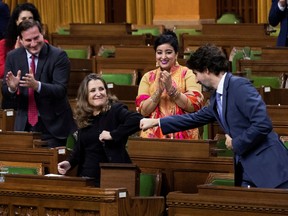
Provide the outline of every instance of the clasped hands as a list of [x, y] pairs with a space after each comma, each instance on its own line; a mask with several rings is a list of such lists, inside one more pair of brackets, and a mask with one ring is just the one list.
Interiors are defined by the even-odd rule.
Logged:
[[173, 89], [172, 82], [171, 74], [168, 71], [164, 70], [162, 70], [159, 79], [159, 86], [161, 94], [165, 88], [167, 92], [169, 92]]
[[39, 85], [37, 80], [35, 80], [33, 72], [31, 68], [29, 69], [29, 73], [26, 73], [24, 76], [23, 75], [21, 80], [21, 70], [18, 70], [17, 73], [16, 77], [11, 71], [8, 72], [6, 76], [6, 82], [8, 86], [11, 90], [15, 92], [17, 90], [18, 86], [23, 87], [32, 88], [35, 90], [37, 90]]

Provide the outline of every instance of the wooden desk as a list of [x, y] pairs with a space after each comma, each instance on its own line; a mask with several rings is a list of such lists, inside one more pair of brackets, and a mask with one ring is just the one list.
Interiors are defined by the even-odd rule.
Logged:
[[222, 158], [213, 156], [213, 149], [216, 144], [216, 140], [193, 140], [189, 141], [185, 140], [155, 139], [133, 138], [129, 138], [127, 145], [129, 154], [133, 163], [137, 165], [141, 169], [150, 169], [161, 170], [163, 174], [161, 195], [165, 196], [171, 191], [182, 191], [186, 193], [197, 193], [197, 185], [204, 184], [210, 172], [220, 172], [224, 173], [233, 172], [233, 158]]
[[205, 35], [217, 35], [221, 34], [222, 35], [237, 36], [241, 35], [242, 36], [246, 36], [248, 35], [253, 37], [257, 36], [262, 37], [269, 35], [267, 31], [267, 24], [249, 23], [241, 23], [236, 25], [234, 24], [226, 24], [208, 23], [206, 24], [202, 24], [202, 33]]
[[44, 172], [45, 174], [52, 173], [56, 174], [58, 173], [57, 166], [58, 163], [66, 159], [66, 155], [67, 153], [65, 147], [49, 148], [24, 148], [0, 147], [0, 157], [2, 161], [28, 162], [44, 163], [43, 164], [44, 168]]
[[41, 135], [40, 133], [30, 132], [24, 132], [6, 131], [2, 131], [4, 132], [0, 132], [0, 145], [2, 149], [2, 147], [13, 148], [33, 148], [34, 146], [34, 142], [35, 140], [39, 140], [41, 139]]
[[0, 130], [5, 131], [13, 131], [14, 129], [15, 114], [14, 110], [10, 109], [5, 109], [7, 110], [0, 109]]
[[52, 179], [51, 177], [41, 176], [38, 178], [32, 178], [29, 176], [21, 175], [15, 176], [7, 175], [4, 183], [0, 183], [0, 215], [49, 215], [53, 216], [66, 215], [80, 215], [103, 216], [158, 216], [163, 215], [165, 202], [163, 197], [151, 197], [147, 198], [143, 197], [130, 197], [126, 189], [124, 188], [98, 188], [85, 186], [76, 185], [72, 182], [77, 180], [70, 178], [71, 185], [67, 187], [67, 178], [58, 178]]
[[167, 197], [167, 201], [169, 216], [177, 216], [175, 215], [188, 216], [194, 215], [201, 216], [205, 216], [209, 215], [218, 216], [238, 216], [242, 215], [249, 216], [264, 216], [287, 215], [288, 210], [287, 201], [288, 191], [280, 189], [243, 188], [238, 187], [218, 186], [202, 185], [198, 187], [198, 194], [187, 194], [179, 192], [170, 192]]
[[95, 53], [99, 49], [101, 45], [122, 45], [120, 44], [129, 45], [145, 45], [151, 41], [147, 41], [147, 39], [146, 35], [108, 35], [110, 36], [104, 35], [60, 35], [56, 33], [52, 33], [51, 35], [52, 43], [54, 46], [65, 45], [89, 45], [95, 47]]
[[288, 61], [286, 60], [281, 59], [275, 60], [276, 59], [262, 60], [263, 59], [255, 60], [243, 60], [243, 59], [238, 61], [237, 66], [237, 70], [241, 72], [245, 72], [248, 68], [250, 70], [252, 75], [255, 76], [263, 76], [270, 77], [274, 76], [275, 77], [279, 77], [279, 81], [282, 74], [287, 72], [288, 70]]
[[132, 33], [132, 24], [130, 23], [70, 23], [70, 34], [73, 35], [104, 35], [108, 36], [113, 35], [127, 35]]
[[222, 48], [228, 57], [233, 47], [243, 47], [247, 46], [252, 47], [260, 47], [258, 48], [266, 47], [270, 47], [275, 46], [277, 38], [269, 36], [258, 37], [249, 35], [247, 36], [231, 34], [232, 35], [218, 35], [220, 34], [212, 35], [192, 35], [184, 34], [180, 36], [181, 43], [183, 47], [183, 50], [190, 46], [200, 46], [209, 43], [215, 44], [217, 46], [222, 47]]

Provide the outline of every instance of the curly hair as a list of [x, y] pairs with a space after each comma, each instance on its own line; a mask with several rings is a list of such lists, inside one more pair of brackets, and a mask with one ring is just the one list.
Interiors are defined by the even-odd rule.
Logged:
[[176, 35], [173, 31], [169, 30], [165, 30], [162, 34], [155, 39], [154, 48], [155, 52], [157, 48], [157, 47], [163, 44], [170, 44], [173, 48], [176, 54], [177, 52], [178, 54], [179, 47], [178, 40]]
[[199, 48], [193, 53], [192, 53], [190, 57], [187, 61], [186, 64], [188, 68], [199, 71], [200, 73], [205, 71], [207, 69], [211, 72], [217, 75], [222, 71], [228, 71], [229, 67], [229, 62], [226, 56], [222, 50], [218, 47], [212, 44], [205, 44]]
[[107, 93], [107, 97], [108, 99], [106, 105], [102, 107], [102, 108], [101, 112], [105, 112], [109, 110], [110, 109], [112, 104], [118, 101], [117, 97], [116, 96], [111, 94], [105, 81], [100, 75], [93, 73], [91, 73], [86, 76], [81, 83], [78, 89], [77, 98], [76, 108], [75, 113], [75, 117], [77, 124], [79, 128], [83, 128], [89, 126], [91, 123], [92, 118], [94, 109], [93, 108], [88, 102], [88, 93], [89, 95], [88, 89], [88, 85], [91, 80], [99, 80], [103, 83]]
[[14, 49], [15, 44], [18, 36], [17, 24], [16, 23], [18, 19], [21, 12], [24, 11], [30, 11], [33, 15], [33, 19], [37, 21], [42, 25], [40, 16], [37, 8], [31, 3], [25, 3], [21, 4], [18, 4], [13, 11], [8, 23], [7, 27], [7, 31], [5, 33], [4, 37], [6, 41], [5, 42], [5, 46], [10, 50]]

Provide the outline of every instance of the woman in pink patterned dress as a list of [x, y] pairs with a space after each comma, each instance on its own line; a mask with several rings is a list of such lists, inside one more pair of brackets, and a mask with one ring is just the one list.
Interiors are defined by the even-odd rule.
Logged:
[[[136, 107], [138, 112], [147, 117], [154, 118], [159, 118], [171, 115], [182, 114], [189, 112], [194, 112], [198, 110], [202, 107], [204, 98], [201, 92], [201, 86], [195, 81], [195, 76], [191, 70], [184, 66], [179, 65], [177, 61], [178, 53], [178, 42], [177, 37], [174, 32], [168, 30], [158, 37], [155, 41], [154, 48], [156, 56], [156, 62], [158, 66], [157, 68], [146, 73], [142, 78], [139, 86], [138, 95], [136, 99]], [[159, 138], [182, 139], [199, 139], [199, 133], [198, 129], [195, 129], [179, 132], [173, 134], [163, 135], [160, 127], [155, 127], [141, 132], [140, 136], [144, 138]]]

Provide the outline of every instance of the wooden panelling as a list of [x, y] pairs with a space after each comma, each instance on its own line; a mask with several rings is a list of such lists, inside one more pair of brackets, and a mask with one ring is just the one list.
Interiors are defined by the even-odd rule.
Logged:
[[207, 177], [210, 172], [220, 172], [224, 173], [233, 172], [233, 158], [223, 158], [211, 156], [215, 153], [213, 149], [217, 142], [213, 140], [193, 140], [189, 141], [185, 140], [155, 139], [129, 138], [127, 145], [128, 147], [128, 152], [134, 164], [135, 164], [141, 169], [154, 169], [161, 170], [162, 174], [163, 174], [161, 195], [167, 195], [168, 192], [173, 191], [182, 191], [186, 193], [197, 193], [197, 185], [202, 184], [206, 181]]
[[264, 216], [287, 215], [288, 209], [286, 199], [288, 195], [288, 191], [281, 189], [246, 188], [237, 187], [221, 186], [202, 185], [198, 187], [198, 194], [190, 194], [178, 192], [172, 192], [167, 195], [167, 203], [169, 216], [192, 216], [190, 215], [205, 216], [209, 215], [218, 216], [244, 215], [247, 216]]

